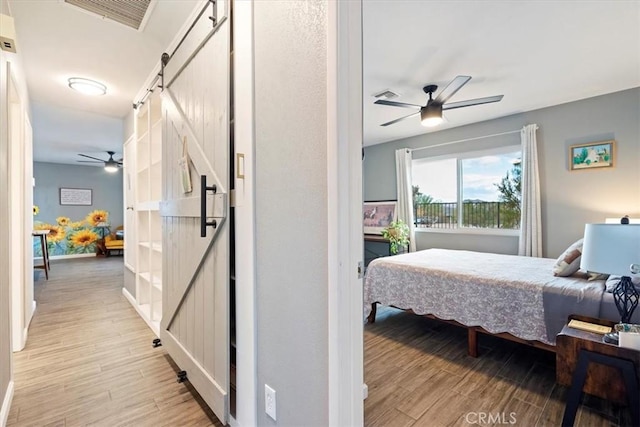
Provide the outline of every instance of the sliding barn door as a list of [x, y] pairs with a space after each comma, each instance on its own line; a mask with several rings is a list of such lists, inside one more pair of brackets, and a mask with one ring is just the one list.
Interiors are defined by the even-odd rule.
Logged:
[[[229, 164], [230, 22], [225, 17], [227, 2], [208, 2], [197, 23], [164, 68], [162, 100], [163, 104], [163, 198], [160, 210], [163, 220], [163, 311], [160, 335], [164, 346], [195, 388], [221, 421], [227, 422], [229, 402], [229, 244], [228, 198]], [[185, 163], [188, 167], [190, 176], [186, 175]]]

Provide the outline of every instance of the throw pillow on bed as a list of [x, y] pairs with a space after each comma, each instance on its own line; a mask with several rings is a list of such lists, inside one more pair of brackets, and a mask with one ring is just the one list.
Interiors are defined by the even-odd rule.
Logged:
[[[612, 293], [616, 285], [617, 285], [621, 278], [621, 276], [614, 275], [610, 275], [605, 284], [606, 286], [606, 291], [610, 293]], [[640, 287], [640, 276], [630, 276], [632, 282], [634, 286], [639, 287]]]
[[552, 269], [554, 276], [558, 276], [565, 277], [570, 276], [579, 270], [581, 255], [583, 244], [583, 239], [580, 239], [567, 248], [564, 252], [557, 260]]

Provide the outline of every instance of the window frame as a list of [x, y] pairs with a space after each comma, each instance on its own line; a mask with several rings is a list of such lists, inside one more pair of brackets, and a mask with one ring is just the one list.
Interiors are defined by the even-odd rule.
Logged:
[[[457, 228], [442, 229], [427, 227], [422, 228], [414, 227], [416, 233], [468, 234], [481, 235], [512, 236], [519, 236], [521, 229], [480, 228], [466, 227], [462, 226], [463, 216], [461, 210], [463, 199], [463, 183], [462, 160], [482, 157], [486, 156], [519, 152], [522, 158], [522, 148], [520, 144], [513, 144], [504, 146], [485, 149], [481, 150], [467, 151], [429, 157], [423, 157], [412, 160], [412, 168], [416, 162], [426, 162], [451, 159], [456, 159], [456, 177], [457, 183], [456, 187], [457, 193], [456, 201], [457, 205]], [[417, 184], [412, 180], [412, 186]]]

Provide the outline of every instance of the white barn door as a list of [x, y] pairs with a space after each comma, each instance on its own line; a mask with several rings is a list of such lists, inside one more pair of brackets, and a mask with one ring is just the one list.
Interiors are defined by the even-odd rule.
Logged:
[[[228, 422], [229, 400], [229, 297], [230, 253], [227, 191], [229, 187], [230, 22], [225, 17], [227, 6], [226, 1], [209, 2], [192, 30], [163, 70], [163, 198], [160, 209], [163, 221], [163, 313], [160, 330], [163, 345], [194, 387], [222, 422]], [[188, 193], [181, 162], [187, 152], [192, 190]]]

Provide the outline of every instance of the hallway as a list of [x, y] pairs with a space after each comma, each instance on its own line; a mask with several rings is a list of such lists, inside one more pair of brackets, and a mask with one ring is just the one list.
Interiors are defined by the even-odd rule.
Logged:
[[123, 261], [121, 257], [99, 258], [92, 257], [53, 262], [48, 282], [42, 276], [35, 284], [36, 311], [30, 327], [27, 345], [22, 352], [14, 353], [14, 370], [15, 392], [7, 426], [121, 426], [125, 425], [146, 426], [222, 426], [207, 406], [191, 393], [189, 383], [177, 383], [176, 374], [178, 368], [166, 354], [162, 347], [152, 348], [152, 340], [156, 337], [122, 295], [123, 277]]

